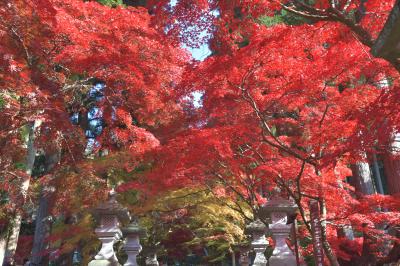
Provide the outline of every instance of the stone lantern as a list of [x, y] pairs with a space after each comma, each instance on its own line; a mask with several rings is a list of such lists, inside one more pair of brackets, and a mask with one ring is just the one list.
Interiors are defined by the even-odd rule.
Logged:
[[145, 230], [140, 228], [137, 222], [138, 221], [132, 220], [130, 224], [123, 228], [122, 227], [122, 232], [125, 238], [126, 238], [123, 250], [127, 253], [128, 258], [124, 266], [137, 266], [137, 257], [141, 250], [142, 250], [142, 246], [140, 244], [140, 237], [144, 235], [145, 235]]
[[269, 259], [269, 266], [293, 266], [297, 265], [296, 257], [287, 245], [286, 240], [289, 236], [291, 232], [292, 225], [287, 223], [289, 215], [294, 215], [297, 209], [297, 205], [293, 202], [289, 200], [280, 198], [274, 198], [267, 202], [261, 209], [261, 215], [269, 216], [271, 220], [271, 224], [269, 224], [269, 229], [275, 242], [275, 247], [273, 251], [272, 255]]
[[267, 260], [264, 254], [265, 251], [269, 244], [265, 236], [266, 233], [268, 229], [267, 228], [265, 224], [258, 219], [254, 221], [247, 226], [246, 227], [246, 231], [251, 234], [252, 238], [251, 246], [255, 252], [256, 256], [254, 261], [252, 265], [257, 266], [266, 266], [268, 261]]
[[109, 194], [109, 198], [107, 202], [103, 203], [94, 210], [94, 215], [98, 221], [98, 226], [95, 230], [95, 232], [102, 244], [101, 249], [92, 261], [87, 265], [92, 266], [112, 266], [119, 265], [115, 252], [113, 247], [116, 241], [120, 239], [122, 235], [120, 228], [119, 229], [121, 223], [127, 223], [129, 220], [129, 216], [128, 211], [119, 204], [116, 200], [116, 193], [112, 190]]

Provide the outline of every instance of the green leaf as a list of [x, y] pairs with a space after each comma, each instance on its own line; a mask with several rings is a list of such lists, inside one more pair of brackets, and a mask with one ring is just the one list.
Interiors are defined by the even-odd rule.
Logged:
[[26, 170], [26, 164], [22, 162], [16, 162], [14, 165], [15, 168], [18, 169], [22, 170]]
[[99, 2], [101, 4], [112, 7], [115, 7], [124, 5], [122, 0], [97, 0], [97, 2]]
[[275, 137], [276, 137], [277, 131], [276, 127], [274, 126], [272, 126], [271, 129], [271, 134]]
[[26, 126], [22, 126], [19, 131], [22, 142], [23, 140], [26, 144], [28, 141], [29, 134], [30, 128], [30, 126], [28, 125], [24, 125]]
[[263, 16], [259, 18], [258, 19], [260, 24], [267, 26], [265, 27], [270, 27], [275, 25], [278, 24], [283, 23], [283, 21], [282, 16], [278, 15], [273, 15], [275, 16]]
[[6, 103], [3, 97], [1, 95], [0, 98], [0, 109], [3, 109], [4, 108]]

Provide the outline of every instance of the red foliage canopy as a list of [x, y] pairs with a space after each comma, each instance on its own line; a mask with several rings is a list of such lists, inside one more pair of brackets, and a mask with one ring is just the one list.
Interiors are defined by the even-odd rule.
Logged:
[[[357, 230], [373, 235], [385, 233], [377, 229], [382, 222], [393, 225], [399, 223], [399, 199], [392, 196], [373, 196], [355, 197], [354, 190], [345, 182], [347, 176], [351, 175], [349, 165], [365, 160], [365, 153], [379, 153], [388, 151], [393, 134], [399, 130], [399, 96], [398, 67], [395, 63], [372, 57], [369, 51], [392, 6], [394, 1], [370, 1], [366, 4], [358, 1], [337, 1], [336, 6], [332, 6], [334, 1], [316, 1], [315, 5], [309, 6], [301, 1], [219, 1], [211, 8], [218, 8], [220, 15], [215, 19], [211, 47], [215, 54], [204, 61], [189, 66], [179, 87], [182, 96], [195, 92], [203, 94], [203, 106], [199, 108], [190, 128], [169, 141], [150, 156], [154, 164], [154, 168], [141, 183], [126, 184], [123, 188], [146, 188], [153, 193], [162, 190], [199, 184], [211, 186], [222, 185], [232, 197], [247, 201], [257, 217], [258, 209], [272, 188], [279, 187], [283, 193], [292, 197], [303, 210], [302, 220], [307, 226], [307, 204], [310, 199], [317, 199], [326, 206], [327, 238], [337, 251], [339, 241], [335, 230], [350, 224]], [[289, 25], [282, 22], [267, 27], [257, 22], [259, 15], [271, 15], [282, 8], [297, 13], [312, 20], [295, 25]], [[351, 14], [361, 8], [366, 8], [360, 22], [357, 18], [351, 18]], [[388, 212], [378, 212], [382, 205]], [[244, 45], [239, 45], [244, 38], [248, 42]], [[331, 263], [335, 261], [334, 255], [330, 254]]]
[[[79, 112], [86, 114], [90, 107], [85, 102], [90, 79], [100, 80], [107, 85], [103, 99], [96, 103], [103, 114], [105, 128], [102, 135], [97, 139], [103, 147], [111, 150], [123, 147], [134, 154], [139, 154], [159, 144], [158, 138], [170, 128], [176, 129], [175, 123], [181, 119], [183, 113], [180, 106], [174, 100], [174, 88], [179, 81], [183, 65], [188, 57], [186, 53], [150, 26], [150, 16], [144, 8], [110, 8], [94, 2], [46, 0], [37, 1], [19, 0], [17, 1], [5, 1], [0, 8], [1, 21], [0, 26], [1, 109], [3, 114], [0, 119], [1, 129], [1, 151], [0, 170], [5, 179], [3, 188], [13, 193], [18, 197], [20, 181], [26, 178], [24, 173], [16, 168], [16, 162], [25, 161], [24, 139], [21, 139], [19, 132], [23, 126], [29, 125], [36, 120], [42, 121], [40, 128], [36, 129], [35, 146], [38, 150], [60, 149], [62, 155], [58, 169], [63, 165], [78, 165], [84, 157], [86, 142], [82, 129], [69, 122], [71, 113]], [[75, 178], [92, 175], [90, 168], [81, 166]]]
[[[369, 50], [381, 28], [394, 1], [339, 1], [318, 0], [312, 5], [299, 1], [260, 0], [256, 1], [178, 1], [174, 7], [167, 1], [148, 1], [149, 8], [109, 8], [93, 2], [50, 0], [18, 0], [6, 2], [0, 9], [0, 30], [1, 106], [1, 151], [0, 172], [6, 177], [5, 188], [11, 191], [18, 191], [12, 180], [22, 177], [14, 163], [23, 157], [23, 142], [16, 133], [25, 125], [35, 120], [44, 121], [37, 133], [36, 146], [45, 149], [61, 147], [63, 153], [61, 165], [77, 164], [83, 157], [85, 141], [80, 128], [66, 122], [71, 112], [85, 112], [88, 108], [78, 98], [86, 93], [76, 83], [77, 76], [99, 79], [107, 85], [106, 96], [98, 103], [107, 126], [98, 140], [107, 149], [125, 148], [138, 159], [147, 152], [154, 168], [138, 182], [124, 184], [121, 189], [139, 189], [153, 193], [186, 186], [203, 185], [225, 187], [226, 194], [248, 202], [257, 217], [259, 208], [273, 188], [279, 187], [283, 193], [292, 197], [300, 207], [303, 222], [308, 229], [307, 204], [310, 199], [318, 199], [326, 208], [327, 234], [322, 234], [337, 251], [341, 240], [336, 237], [336, 229], [351, 224], [355, 229], [372, 235], [383, 233], [373, 226], [380, 223], [399, 224], [398, 198], [387, 196], [356, 197], [344, 179], [350, 174], [348, 166], [365, 158], [364, 153], [385, 152], [391, 143], [391, 136], [399, 130], [399, 100], [398, 63], [371, 57]], [[210, 45], [214, 55], [203, 62], [192, 63], [183, 70], [189, 56], [178, 47], [180, 41], [189, 46], [195, 46], [211, 36]], [[295, 25], [280, 21], [267, 27], [258, 22], [262, 15], [272, 17], [283, 10], [308, 18]], [[202, 107], [195, 110], [184, 104], [186, 97], [192, 92], [203, 93]], [[91, 166], [79, 165], [81, 175], [93, 176]], [[70, 185], [80, 185], [80, 174], [73, 173]], [[59, 194], [68, 197], [68, 185]], [[378, 212], [378, 208], [386, 208], [388, 212]], [[333, 253], [328, 259], [335, 261]], [[185, 118], [191, 118], [189, 126]]]

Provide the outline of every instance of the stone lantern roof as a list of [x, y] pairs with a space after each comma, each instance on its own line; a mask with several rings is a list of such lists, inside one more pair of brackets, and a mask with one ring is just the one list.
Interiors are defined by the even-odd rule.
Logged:
[[298, 208], [296, 204], [291, 200], [280, 198], [272, 198], [271, 200], [266, 203], [262, 206], [261, 207], [259, 211], [261, 217], [270, 217], [270, 214], [274, 212], [283, 212], [289, 215], [295, 214]]
[[266, 233], [268, 230], [266, 226], [261, 220], [257, 219], [246, 226], [245, 231], [249, 233], [256, 233], [254, 232], [261, 233]]
[[118, 202], [116, 199], [116, 192], [113, 190], [109, 192], [109, 197], [108, 201], [105, 202], [100, 204], [97, 208], [93, 210], [93, 213], [96, 218], [96, 219], [102, 216], [107, 215], [113, 215], [117, 216], [121, 223], [125, 224], [129, 223], [130, 219], [130, 216], [128, 210], [120, 204]]
[[121, 229], [121, 230], [123, 234], [124, 235], [137, 234], [141, 237], [145, 237], [146, 235], [146, 231], [145, 229], [140, 227], [136, 221], [133, 221], [126, 226]]

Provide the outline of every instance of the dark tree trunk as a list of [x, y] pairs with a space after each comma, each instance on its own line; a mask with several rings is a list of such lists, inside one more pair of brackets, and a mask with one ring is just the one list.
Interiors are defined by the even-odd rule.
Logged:
[[350, 184], [354, 186], [356, 191], [365, 195], [370, 195], [375, 193], [375, 191], [372, 179], [372, 175], [369, 166], [370, 165], [366, 162], [357, 162], [357, 163], [351, 166], [352, 171], [353, 175], [350, 180]]
[[[48, 188], [42, 187], [40, 195], [39, 204], [36, 217], [34, 238], [30, 263], [31, 266], [40, 266], [48, 264], [47, 243], [47, 238], [50, 233], [50, 224], [51, 222], [49, 218], [50, 210], [50, 205], [52, 193]], [[53, 170], [53, 169], [60, 160], [60, 150], [57, 149], [47, 155], [46, 154], [45, 167], [45, 172], [48, 173]]]
[[396, 133], [393, 137], [389, 152], [384, 155], [384, 166], [387, 179], [387, 185], [389, 194], [393, 195], [399, 193], [400, 193], [400, 134]]
[[30, 263], [30, 265], [34, 266], [45, 265], [44, 261], [46, 257], [46, 248], [47, 244], [46, 239], [49, 234], [49, 230], [50, 226], [49, 225], [50, 221], [48, 220], [49, 212], [49, 195], [42, 189], [39, 202], [39, 207], [37, 213], [35, 225], [35, 229], [33, 245]]

